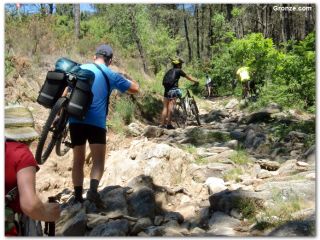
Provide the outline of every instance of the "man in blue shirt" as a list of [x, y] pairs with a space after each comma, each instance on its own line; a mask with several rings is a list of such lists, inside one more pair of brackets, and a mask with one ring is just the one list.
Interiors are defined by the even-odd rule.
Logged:
[[[125, 92], [134, 94], [138, 92], [139, 86], [136, 81], [126, 79], [120, 74], [112, 71], [109, 66], [112, 62], [113, 53], [112, 48], [108, 45], [100, 45], [97, 49], [94, 59], [94, 65], [93, 63], [81, 65], [81, 69], [87, 69], [91, 71], [95, 74], [95, 79], [91, 90], [93, 94], [93, 100], [86, 115], [84, 120], [79, 120], [70, 116], [69, 122], [70, 124], [70, 134], [73, 147], [73, 158], [72, 179], [74, 187], [75, 202], [83, 202], [82, 194], [83, 188], [84, 171], [83, 170], [86, 152], [86, 141], [88, 140], [92, 156], [93, 163], [90, 175], [90, 187], [87, 193], [87, 199], [94, 203], [99, 208], [104, 208], [104, 206], [97, 191], [98, 186], [103, 174], [105, 161], [106, 147], [106, 125], [108, 93], [111, 93], [112, 89], [116, 89], [123, 93]], [[110, 90], [108, 87], [104, 74], [107, 76], [110, 84]], [[100, 68], [100, 69], [95, 65], [96, 63]]]

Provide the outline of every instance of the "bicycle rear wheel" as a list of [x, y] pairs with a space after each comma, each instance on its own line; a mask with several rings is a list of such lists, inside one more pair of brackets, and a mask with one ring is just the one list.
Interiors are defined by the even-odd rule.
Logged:
[[53, 149], [56, 143], [58, 135], [60, 134], [63, 129], [59, 124], [60, 120], [57, 121], [60, 112], [64, 107], [67, 102], [67, 98], [60, 98], [55, 104], [52, 109], [46, 122], [41, 133], [37, 147], [36, 151], [35, 158], [38, 163], [38, 164], [42, 164], [47, 160]]
[[180, 99], [180, 101], [176, 103], [174, 108], [173, 115], [173, 120], [176, 124], [178, 128], [185, 128], [187, 119], [187, 114], [186, 109], [184, 104], [184, 100]]
[[59, 125], [61, 128], [62, 129], [58, 132], [61, 132], [57, 138], [56, 144], [56, 148], [55, 148], [57, 156], [63, 156], [70, 150], [71, 146], [71, 140], [69, 130], [68, 115], [65, 109], [66, 108], [63, 108], [60, 119], [59, 120]]

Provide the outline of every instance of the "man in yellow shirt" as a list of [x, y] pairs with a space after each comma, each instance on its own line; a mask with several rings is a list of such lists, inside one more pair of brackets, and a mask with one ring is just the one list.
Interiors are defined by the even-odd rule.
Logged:
[[242, 97], [245, 98], [248, 96], [250, 90], [250, 86], [249, 82], [250, 80], [249, 67], [241, 67], [236, 71], [237, 79], [241, 82], [242, 86]]

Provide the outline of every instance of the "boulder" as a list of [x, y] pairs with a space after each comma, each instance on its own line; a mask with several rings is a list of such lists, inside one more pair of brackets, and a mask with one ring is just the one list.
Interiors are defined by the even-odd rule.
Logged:
[[143, 135], [144, 136], [148, 138], [155, 138], [159, 137], [164, 134], [164, 129], [160, 128], [156, 126], [149, 126], [151, 125], [147, 126], [144, 130]]
[[232, 109], [236, 107], [238, 104], [239, 106], [239, 101], [236, 99], [232, 99], [226, 104], [225, 108], [228, 109]]
[[313, 145], [302, 155], [304, 156], [302, 156], [304, 160], [308, 163], [313, 165], [315, 164], [316, 156], [316, 147], [317, 146]]
[[148, 227], [153, 225], [151, 219], [149, 218], [142, 218], [138, 220], [133, 227], [131, 231], [131, 234], [135, 235], [144, 230]]
[[119, 186], [109, 186], [100, 191], [100, 194], [101, 198], [105, 204], [106, 208], [105, 212], [115, 212], [120, 213], [124, 215], [128, 215], [128, 209], [126, 197], [126, 189]]
[[129, 224], [128, 220], [124, 219], [119, 219], [117, 220], [111, 221], [107, 223], [98, 225], [90, 232], [89, 236], [126, 236], [129, 230]]
[[221, 227], [227, 227], [234, 228], [238, 226], [241, 222], [241, 221], [226, 214], [222, 212], [218, 211], [216, 212], [214, 212], [209, 221], [208, 225], [210, 230]]
[[165, 212], [164, 221], [165, 222], [169, 222], [171, 220], [177, 221], [180, 225], [184, 220], [184, 217], [178, 212], [167, 212], [166, 214]]
[[134, 123], [130, 123], [127, 127], [127, 130], [130, 135], [137, 137], [137, 136], [141, 136], [143, 134], [144, 130], [142, 126], [140, 124], [133, 122]]
[[316, 235], [316, 228], [315, 221], [290, 221], [273, 230], [268, 236], [275, 237], [315, 237]]
[[210, 195], [213, 194], [220, 192], [226, 189], [228, 189], [227, 188], [223, 179], [214, 177], [210, 177], [206, 180], [205, 184], [208, 188], [209, 189], [209, 193]]
[[128, 196], [129, 214], [131, 216], [139, 218], [149, 218], [153, 219], [155, 216], [156, 203], [155, 202], [155, 194], [153, 190], [147, 187], [143, 187], [138, 190], [135, 191]]
[[86, 231], [87, 217], [83, 208], [81, 211], [77, 213], [74, 217], [70, 219], [64, 224], [62, 229], [61, 230], [62, 235], [65, 236], [84, 236]]
[[269, 122], [271, 119], [271, 113], [267, 111], [258, 111], [260, 112], [255, 112], [246, 117], [245, 120], [247, 124], [253, 123], [264, 122]]

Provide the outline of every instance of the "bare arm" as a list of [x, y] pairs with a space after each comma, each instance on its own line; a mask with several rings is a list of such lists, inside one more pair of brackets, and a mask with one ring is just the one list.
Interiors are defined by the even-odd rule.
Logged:
[[128, 90], [127, 89], [127, 93], [134, 94], [138, 92], [139, 90], [139, 85], [135, 80], [132, 79], [127, 81], [130, 81], [131, 84]]
[[35, 167], [31, 166], [30, 167], [24, 168], [18, 171], [17, 176], [17, 182], [20, 200], [21, 209], [26, 215], [35, 220], [46, 221], [56, 221], [60, 217], [60, 213], [59, 204], [55, 203], [42, 203], [42, 202], [36, 193], [35, 184], [35, 177], [36, 171]]
[[195, 82], [193, 83], [198, 83], [198, 81], [193, 79], [191, 76], [187, 75], [186, 75], [185, 79], [186, 78], [190, 81]]

